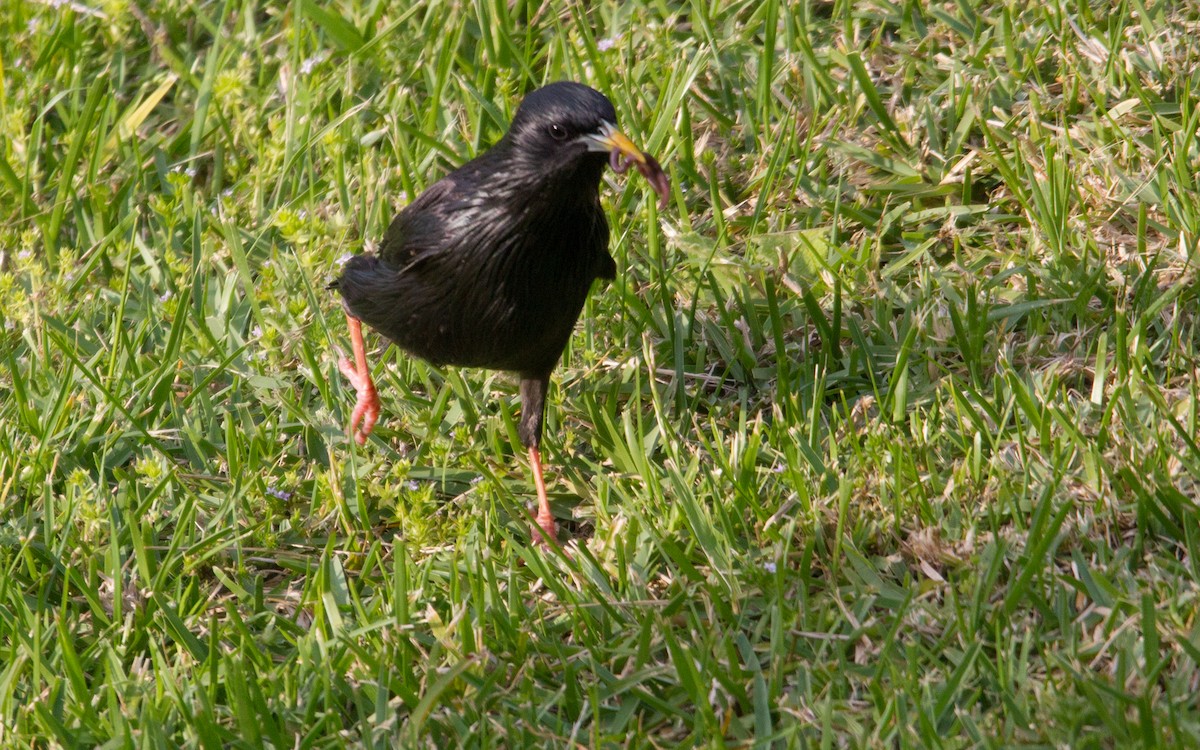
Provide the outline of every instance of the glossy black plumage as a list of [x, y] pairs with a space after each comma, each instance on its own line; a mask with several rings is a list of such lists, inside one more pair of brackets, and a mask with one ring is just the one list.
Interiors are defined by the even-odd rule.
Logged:
[[[517, 372], [523, 379], [546, 380], [562, 354], [594, 279], [614, 277], [615, 265], [607, 250], [609, 231], [597, 192], [608, 154], [589, 150], [573, 138], [617, 120], [612, 105], [603, 95], [579, 84], [563, 82], [539, 89], [524, 100], [507, 134], [494, 147], [435, 183], [394, 218], [377, 252], [352, 258], [335, 284], [351, 314], [412, 353], [434, 364], [479, 367]], [[565, 128], [568, 137], [560, 141], [548, 130], [552, 124]], [[537, 444], [540, 436], [522, 434], [527, 444]], [[524, 433], [533, 414], [522, 420]]]
[[[496, 145], [432, 185], [393, 219], [376, 253], [352, 257], [332, 286], [341, 294], [348, 315], [383, 334], [405, 350], [434, 364], [479, 367], [517, 372], [521, 379], [522, 410], [520, 432], [524, 444], [535, 451], [540, 442], [545, 393], [550, 374], [561, 356], [595, 279], [613, 279], [616, 265], [607, 250], [609, 230], [599, 199], [599, 184], [606, 163], [622, 169], [635, 162], [665, 199], [668, 185], [659, 165], [615, 130], [616, 114], [611, 102], [600, 93], [577, 83], [559, 82], [534, 91], [522, 102], [507, 133]], [[378, 402], [361, 356], [358, 379], [368, 384], [375, 414]], [[365, 386], [358, 385], [361, 400], [352, 420], [352, 431], [361, 417]], [[540, 500], [548, 516], [540, 475], [540, 458], [536, 458]], [[342, 371], [353, 377], [353, 369], [344, 363]], [[360, 443], [374, 420], [369, 416]]]

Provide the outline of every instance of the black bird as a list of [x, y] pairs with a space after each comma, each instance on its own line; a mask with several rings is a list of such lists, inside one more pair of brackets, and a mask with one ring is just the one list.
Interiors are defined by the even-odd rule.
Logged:
[[548, 380], [566, 345], [594, 279], [613, 279], [617, 268], [607, 249], [610, 231], [599, 200], [599, 185], [606, 162], [620, 173], [633, 164], [649, 179], [665, 207], [670, 186], [658, 162], [617, 130], [615, 108], [603, 94], [575, 82], [557, 82], [534, 91], [522, 101], [507, 133], [496, 145], [429, 187], [393, 219], [376, 253], [353, 256], [331, 286], [341, 294], [352, 338], [354, 363], [343, 357], [338, 366], [358, 392], [348, 431], [363, 445], [379, 416], [380, 404], [366, 359], [360, 324], [365, 323], [405, 350], [436, 365], [479, 367], [518, 373], [522, 407], [518, 434], [528, 450], [538, 498], [537, 526], [551, 539], [557, 534], [542, 475], [540, 444]]

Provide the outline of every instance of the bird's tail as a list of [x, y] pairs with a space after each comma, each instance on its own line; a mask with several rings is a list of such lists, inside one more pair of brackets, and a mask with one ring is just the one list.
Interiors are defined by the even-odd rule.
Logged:
[[340, 276], [329, 284], [329, 288], [334, 289], [341, 295], [344, 309], [349, 314], [386, 335], [392, 336], [397, 308], [397, 296], [403, 292], [400, 280], [400, 269], [370, 252], [351, 257], [346, 263]]

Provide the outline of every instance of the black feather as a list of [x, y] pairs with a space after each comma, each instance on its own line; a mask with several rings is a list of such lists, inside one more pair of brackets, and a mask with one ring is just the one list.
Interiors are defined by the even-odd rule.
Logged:
[[605, 122], [615, 124], [615, 111], [607, 98], [586, 86], [562, 81], [532, 92], [522, 103], [507, 134], [495, 146], [432, 185], [393, 219], [377, 252], [351, 258], [334, 284], [349, 313], [397, 343], [400, 347], [435, 364], [480, 367], [517, 372], [522, 377], [522, 438], [528, 446], [539, 444], [546, 384], [566, 345], [594, 280], [615, 278], [616, 265], [607, 250], [609, 230], [597, 193], [608, 154], [590, 150], [576, 136], [596, 131]]

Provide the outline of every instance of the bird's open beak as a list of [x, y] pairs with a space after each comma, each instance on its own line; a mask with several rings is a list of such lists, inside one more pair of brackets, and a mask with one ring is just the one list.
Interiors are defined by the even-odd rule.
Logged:
[[597, 132], [584, 135], [581, 139], [591, 151], [608, 152], [610, 156], [610, 165], [616, 173], [623, 173], [632, 165], [637, 167], [638, 171], [647, 178], [660, 198], [660, 208], [666, 208], [669, 195], [669, 181], [657, 160], [652, 156], [640, 149], [611, 123], [605, 121]]
[[597, 132], [584, 135], [582, 139], [590, 151], [609, 152], [612, 156], [614, 169], [619, 172], [624, 172], [632, 161], [641, 164], [646, 164], [646, 155], [626, 136], [611, 123], [605, 121]]

